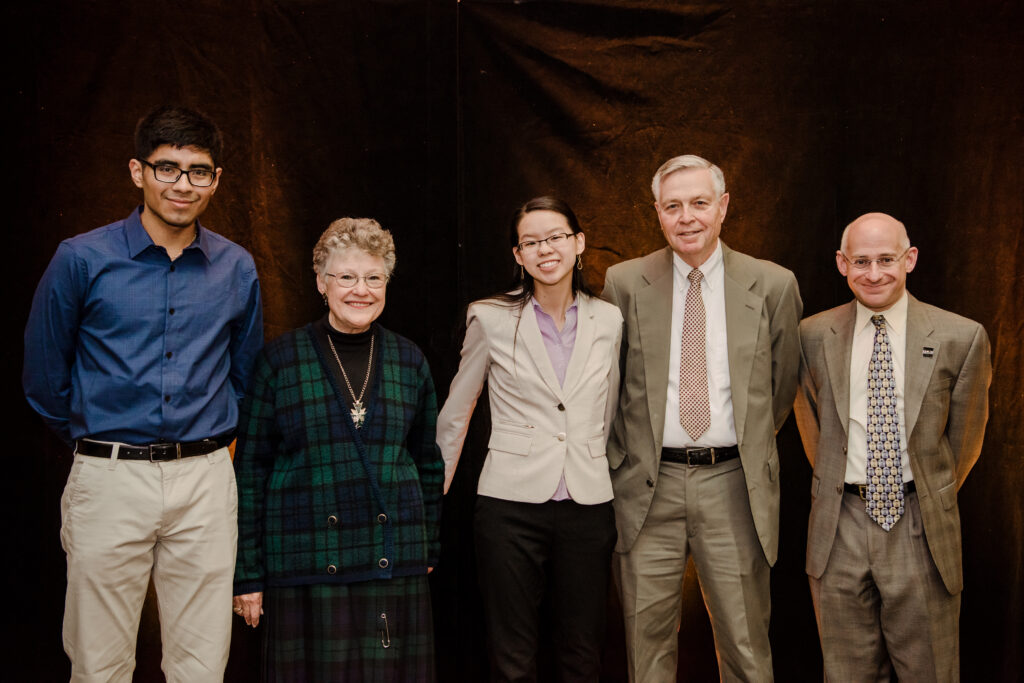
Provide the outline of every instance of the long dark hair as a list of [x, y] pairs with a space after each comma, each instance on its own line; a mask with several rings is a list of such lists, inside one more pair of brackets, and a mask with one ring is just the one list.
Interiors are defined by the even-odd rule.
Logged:
[[[566, 202], [551, 196], [541, 196], [529, 200], [513, 213], [509, 227], [509, 241], [511, 247], [516, 248], [519, 243], [518, 226], [526, 214], [535, 211], [552, 211], [565, 217], [571, 230], [574, 235], [582, 232], [576, 215]], [[489, 298], [510, 306], [522, 307], [530, 300], [534, 293], [534, 279], [525, 269], [517, 264], [510, 285], [503, 291], [493, 295]], [[573, 295], [583, 294], [593, 296], [585, 284], [581, 269], [573, 267], [571, 281]]]

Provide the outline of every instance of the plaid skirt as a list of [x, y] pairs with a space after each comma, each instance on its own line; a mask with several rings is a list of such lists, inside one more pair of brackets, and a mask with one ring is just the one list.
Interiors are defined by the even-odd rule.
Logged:
[[356, 682], [360, 683], [431, 682], [435, 680], [434, 650], [429, 586], [426, 575], [349, 584], [296, 586], [268, 588], [264, 597], [265, 643], [264, 681], [277, 683]]

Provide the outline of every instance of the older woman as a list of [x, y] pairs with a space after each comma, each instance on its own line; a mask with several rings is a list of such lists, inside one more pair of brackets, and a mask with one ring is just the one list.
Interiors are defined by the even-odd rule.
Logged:
[[321, 319], [268, 343], [255, 368], [252, 388], [242, 410], [235, 462], [239, 495], [239, 534], [234, 609], [251, 626], [266, 621], [265, 679], [269, 681], [418, 681], [434, 679], [432, 624], [427, 574], [437, 562], [443, 465], [435, 444], [436, 400], [428, 365], [419, 347], [374, 322], [384, 309], [387, 282], [396, 263], [393, 237], [372, 219], [343, 218], [330, 224], [312, 251], [317, 286], [330, 312]]

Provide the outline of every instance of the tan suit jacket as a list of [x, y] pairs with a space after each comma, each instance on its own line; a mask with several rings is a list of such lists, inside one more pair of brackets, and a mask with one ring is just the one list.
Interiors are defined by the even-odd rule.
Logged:
[[[794, 273], [779, 266], [729, 249], [723, 242], [724, 284], [729, 368], [735, 429], [755, 527], [767, 561], [773, 565], [777, 555], [779, 520], [779, 460], [774, 437], [791, 410], [796, 387], [799, 358], [798, 324], [803, 309]], [[615, 494], [614, 502], [618, 532], [618, 553], [628, 552], [644, 524], [657, 485], [666, 406], [673, 293], [672, 250], [667, 248], [609, 268], [602, 297], [618, 306], [625, 321], [625, 334], [622, 345], [623, 384], [618, 415], [613, 422], [608, 451]]]
[[570, 496], [579, 504], [599, 504], [613, 498], [605, 446], [619, 386], [618, 352], [622, 331], [620, 311], [603, 301], [582, 295], [578, 299], [576, 339], [562, 386], [558, 382], [530, 301], [522, 309], [489, 300], [475, 302], [468, 307], [466, 335], [459, 370], [451, 384], [450, 393], [438, 417], [437, 439], [446, 467], [445, 492], [450, 484], [465, 441], [468, 425], [485, 380], [488, 386], [492, 427], [487, 454], [478, 485], [478, 494], [513, 501], [537, 503], [551, 499], [564, 472]]
[[[956, 493], [980, 454], [988, 412], [988, 389], [991, 382], [990, 344], [984, 328], [978, 323], [908, 297], [904, 406], [908, 450], [929, 549], [946, 587], [952, 595], [963, 589], [960, 521]], [[808, 574], [819, 579], [825, 571], [836, 533], [846, 471], [850, 390], [849, 375], [856, 305], [852, 302], [805, 319], [800, 326], [802, 357], [796, 415], [805, 451], [814, 469], [806, 567]]]

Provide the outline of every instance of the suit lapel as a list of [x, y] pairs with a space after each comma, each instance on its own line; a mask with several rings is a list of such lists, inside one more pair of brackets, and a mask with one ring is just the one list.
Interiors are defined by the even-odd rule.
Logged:
[[724, 275], [724, 298], [726, 318], [727, 346], [734, 425], [738, 443], [742, 443], [748, 400], [747, 388], [750, 381], [760, 324], [763, 298], [751, 291], [757, 278], [734, 257], [734, 252], [722, 243]]
[[851, 302], [839, 310], [831, 326], [831, 335], [825, 337], [824, 342], [825, 362], [833, 393], [833, 399], [844, 434], [848, 436], [850, 385], [849, 373], [851, 360], [853, 335], [856, 318], [856, 302]]
[[593, 319], [594, 310], [586, 296], [577, 294], [577, 321], [576, 334], [570, 359], [566, 372], [565, 379], [562, 385], [566, 392], [571, 391], [581, 377], [596, 334], [596, 326]]
[[559, 383], [538, 326], [532, 300], [528, 300], [520, 311], [519, 335], [542, 379], [555, 396], [561, 401], [563, 400], [562, 388]]
[[648, 285], [638, 290], [635, 299], [636, 314], [644, 363], [645, 385], [647, 389], [648, 409], [655, 443], [660, 446], [663, 437], [665, 404], [667, 391], [673, 294], [672, 251], [666, 247], [642, 275]]
[[[935, 366], [935, 359], [939, 357], [940, 349], [940, 341], [930, 338], [934, 327], [923, 306], [912, 296], [908, 294], [907, 323], [906, 333], [904, 405], [906, 434], [908, 441], [916, 425], [925, 392]], [[923, 347], [930, 347], [933, 351], [932, 355], [924, 357]]]

